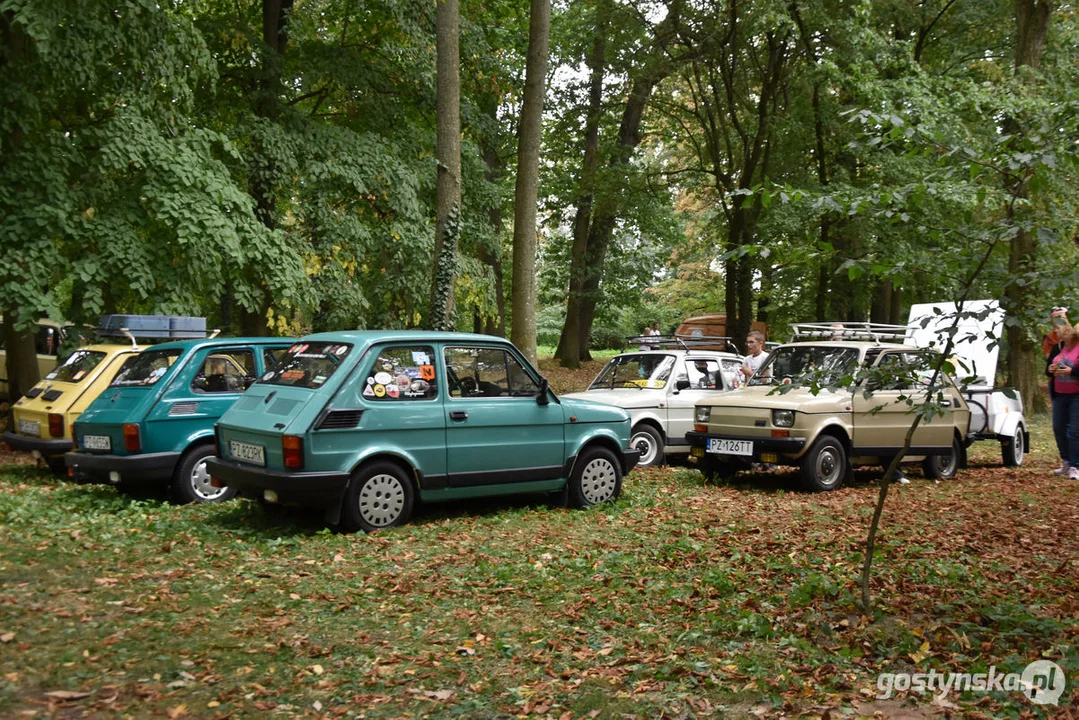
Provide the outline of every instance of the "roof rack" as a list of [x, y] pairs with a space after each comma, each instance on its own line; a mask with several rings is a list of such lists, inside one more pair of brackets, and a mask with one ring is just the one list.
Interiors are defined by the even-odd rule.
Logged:
[[118, 338], [122, 337], [131, 341], [133, 346], [137, 347], [136, 338], [161, 340], [172, 339], [207, 338], [206, 319], [202, 317], [158, 315], [125, 315], [115, 314], [100, 316], [97, 331], [102, 337]]
[[871, 340], [879, 344], [883, 342], [903, 342], [909, 339], [909, 328], [904, 325], [900, 325], [864, 322], [818, 322], [814, 323], [792, 323], [793, 336], [791, 340], [806, 339], [852, 340]]
[[727, 350], [737, 353], [738, 349], [730, 336], [712, 336], [675, 334], [671, 335], [627, 336], [623, 345], [623, 350], [629, 345], [648, 346], [647, 350], [658, 349], [669, 349], [674, 348], [688, 350], [692, 348], [703, 349], [713, 348], [718, 345], [722, 346], [722, 350]]

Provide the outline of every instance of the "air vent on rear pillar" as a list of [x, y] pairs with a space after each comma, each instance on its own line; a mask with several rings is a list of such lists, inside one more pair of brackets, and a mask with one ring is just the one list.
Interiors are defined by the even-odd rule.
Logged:
[[63, 393], [63, 392], [59, 390], [52, 389], [45, 392], [42, 396], [44, 400], [49, 401], [53, 401], [59, 398]]
[[30, 398], [34, 398], [42, 393], [42, 388], [38, 387], [34, 387], [25, 393], [26, 397]]
[[267, 412], [270, 414], [283, 415], [288, 415], [294, 407], [298, 404], [297, 400], [283, 398], [275, 401], [269, 408]]
[[233, 408], [240, 410], [250, 410], [256, 408], [262, 400], [262, 398], [256, 397], [249, 395], [245, 395], [234, 403]]
[[364, 411], [363, 409], [353, 409], [351, 410], [335, 410], [325, 414], [317, 424], [315, 429], [339, 429], [356, 428]]
[[196, 413], [198, 408], [199, 402], [179, 402], [173, 404], [170, 408], [168, 414], [170, 416], [174, 416], [191, 415]]

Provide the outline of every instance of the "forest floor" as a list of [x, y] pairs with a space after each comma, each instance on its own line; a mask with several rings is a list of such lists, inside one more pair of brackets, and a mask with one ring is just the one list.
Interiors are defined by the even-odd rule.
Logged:
[[[737, 476], [730, 484], [706, 484], [697, 471], [680, 465], [631, 472], [618, 502], [583, 512], [549, 508], [541, 498], [518, 498], [422, 507], [407, 526], [371, 535], [343, 535], [325, 529], [318, 514], [268, 509], [250, 501], [179, 507], [53, 476], [23, 455], [0, 456], [0, 717], [76, 718], [433, 717], [503, 718], [892, 717], [1060, 717], [1079, 708], [1079, 482], [1056, 477], [1048, 423], [1034, 422], [1032, 450], [1021, 468], [1003, 468], [997, 443], [972, 445], [970, 466], [951, 481], [934, 482], [910, 471], [911, 484], [891, 488], [875, 555], [872, 584], [875, 606], [867, 617], [857, 607], [863, 544], [876, 498], [878, 470], [858, 471], [854, 482], [830, 494], [798, 491], [794, 470]], [[1059, 705], [1036, 705], [1016, 691], [925, 693], [905, 689], [912, 673], [1018, 673], [1038, 658], [1054, 661], [1069, 678]], [[558, 391], [583, 389], [602, 363], [569, 374], [540, 362]]]

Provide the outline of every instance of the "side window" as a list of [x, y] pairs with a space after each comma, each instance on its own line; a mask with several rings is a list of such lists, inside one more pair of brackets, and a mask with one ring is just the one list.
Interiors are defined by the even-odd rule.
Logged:
[[743, 377], [740, 372], [741, 362], [737, 360], [729, 359], [723, 359], [721, 362], [721, 370], [724, 380], [725, 386], [730, 389], [741, 387], [743, 383]]
[[253, 352], [247, 349], [229, 349], [219, 351], [207, 356], [192, 383], [191, 389], [197, 393], [243, 392], [249, 384], [249, 379], [254, 375], [255, 367]]
[[437, 398], [437, 381], [434, 360], [434, 349], [430, 346], [401, 346], [382, 349], [369, 370], [361, 395], [370, 400], [395, 402], [423, 400], [431, 400]]
[[538, 387], [517, 358], [502, 348], [474, 347], [451, 347], [445, 349], [445, 360], [448, 374], [447, 381], [451, 397], [520, 397], [536, 395]]
[[686, 365], [691, 388], [702, 389], [709, 389], [722, 388], [722, 382], [719, 375], [719, 363], [713, 358], [688, 358]]
[[45, 325], [37, 325], [35, 335], [36, 353], [41, 354], [55, 356], [58, 354], [61, 339], [57, 328]]

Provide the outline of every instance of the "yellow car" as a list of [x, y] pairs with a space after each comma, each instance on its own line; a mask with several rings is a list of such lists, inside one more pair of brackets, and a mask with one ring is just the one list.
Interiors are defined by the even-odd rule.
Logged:
[[142, 349], [131, 345], [107, 344], [81, 346], [63, 364], [46, 374], [45, 378], [18, 400], [13, 407], [14, 428], [4, 433], [4, 440], [12, 449], [32, 453], [36, 458], [43, 459], [56, 472], [65, 473], [64, 454], [72, 449], [71, 426], [96, 397], [108, 386], [124, 361]]

